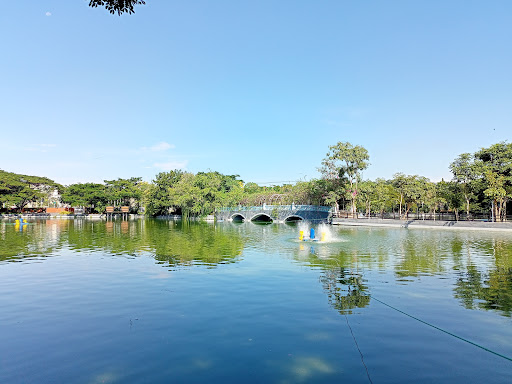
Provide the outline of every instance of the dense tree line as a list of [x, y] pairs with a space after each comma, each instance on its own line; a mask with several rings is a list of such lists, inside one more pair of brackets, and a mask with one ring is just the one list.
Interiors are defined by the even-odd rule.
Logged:
[[427, 178], [419, 175], [394, 174], [392, 179], [361, 180], [361, 171], [369, 166], [369, 154], [365, 148], [345, 142], [340, 142], [330, 147], [319, 169], [321, 175], [319, 179], [269, 187], [250, 182], [246, 183], [237, 175], [225, 175], [215, 171], [193, 173], [176, 170], [159, 173], [151, 183], [144, 182], [138, 176], [128, 179], [106, 180], [102, 183], [79, 183], [64, 187], [47, 178], [14, 174], [0, 170], [0, 202], [3, 206], [20, 210], [30, 202], [50, 206], [49, 193], [56, 189], [60, 192], [62, 202], [74, 207], [83, 207], [89, 212], [104, 212], [106, 206], [129, 206], [134, 213], [145, 207], [145, 212], [151, 216], [177, 214], [187, 217], [194, 216], [203, 216], [213, 213], [220, 207], [297, 204], [327, 205], [356, 217], [360, 214], [382, 216], [391, 212], [406, 220], [411, 213], [434, 215], [440, 211], [453, 213], [457, 221], [461, 215], [471, 219], [476, 214], [488, 214], [495, 221], [506, 220], [507, 203], [512, 196], [512, 144], [501, 142], [473, 153], [462, 153], [449, 166], [454, 178], [449, 181], [433, 182]]
[[70, 205], [74, 207], [82, 207], [88, 212], [94, 212], [103, 213], [107, 206], [121, 207], [122, 206], [129, 206], [133, 212], [137, 212], [139, 208], [143, 191], [147, 183], [142, 182], [142, 178], [133, 177], [129, 179], [105, 180], [104, 184], [94, 183], [81, 183], [69, 185], [61, 195], [62, 202]]
[[213, 213], [218, 207], [235, 205], [242, 199], [242, 181], [238, 179], [239, 175], [224, 175], [217, 172], [200, 172], [196, 174], [176, 170], [172, 171], [159, 173], [151, 185], [144, 191], [144, 200], [148, 215], [180, 214], [185, 217], [194, 216], [202, 216]]
[[42, 206], [48, 203], [54, 190], [63, 191], [65, 187], [45, 177], [32, 176], [7, 172], [0, 169], [0, 208], [7, 207], [12, 207], [16, 210], [22, 210], [28, 203], [35, 202]]
[[336, 207], [350, 205], [352, 214], [355, 214], [354, 206], [368, 215], [373, 214], [382, 215], [386, 212], [397, 212], [400, 218], [406, 219], [411, 212], [434, 214], [440, 210], [453, 212], [458, 221], [461, 211], [470, 219], [473, 214], [490, 212], [491, 220], [500, 221], [506, 220], [507, 203], [512, 197], [512, 144], [501, 142], [482, 149], [472, 154], [464, 153], [458, 156], [449, 166], [454, 178], [450, 181], [431, 182], [428, 178], [417, 175], [406, 175], [402, 173], [396, 173], [391, 180], [378, 179], [373, 180], [361, 180], [360, 172], [367, 167], [369, 158], [365, 149], [348, 143], [339, 143], [331, 148], [320, 168], [324, 179], [330, 183], [329, 192], [323, 202]]

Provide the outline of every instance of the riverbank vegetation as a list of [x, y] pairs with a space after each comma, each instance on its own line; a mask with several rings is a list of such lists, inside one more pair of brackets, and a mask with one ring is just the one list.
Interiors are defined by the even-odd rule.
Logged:
[[0, 208], [6, 206], [14, 210], [22, 210], [30, 203], [36, 202], [37, 203], [50, 203], [51, 199], [51, 194], [56, 190], [61, 193], [65, 188], [61, 185], [46, 177], [32, 176], [12, 173], [4, 171], [0, 169]]
[[58, 195], [61, 203], [74, 207], [83, 207], [87, 213], [103, 213], [107, 206], [129, 206], [132, 213], [143, 211], [150, 216], [177, 214], [185, 217], [202, 216], [214, 213], [220, 207], [298, 204], [307, 204], [332, 206], [334, 211], [355, 217], [359, 215], [383, 217], [391, 213], [405, 220], [410, 214], [435, 216], [437, 212], [451, 212], [456, 219], [471, 219], [478, 215], [488, 216], [492, 221], [503, 221], [511, 207], [506, 205], [512, 197], [512, 144], [501, 142], [479, 150], [474, 153], [462, 153], [448, 166], [453, 175], [453, 180], [434, 182], [423, 176], [395, 173], [391, 179], [362, 180], [360, 172], [368, 167], [370, 156], [364, 147], [345, 142], [340, 142], [330, 147], [319, 168], [321, 178], [291, 184], [264, 186], [251, 182], [245, 182], [237, 175], [226, 175], [213, 171], [193, 173], [177, 170], [157, 174], [152, 182], [144, 182], [139, 176], [127, 179], [107, 180], [102, 183], [77, 183], [65, 187], [45, 177], [21, 175], [0, 170], [0, 203], [5, 211], [20, 211], [27, 207], [51, 207]]

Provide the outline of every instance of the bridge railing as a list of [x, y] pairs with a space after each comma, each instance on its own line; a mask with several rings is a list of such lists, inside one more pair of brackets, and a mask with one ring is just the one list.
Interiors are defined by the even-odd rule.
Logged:
[[295, 210], [306, 211], [314, 211], [329, 212], [333, 208], [326, 206], [302, 205], [288, 204], [290, 205], [275, 205], [253, 206], [224, 207], [217, 209], [217, 212], [231, 212], [254, 211], [271, 211], [275, 209], [280, 210], [290, 210], [297, 211]]

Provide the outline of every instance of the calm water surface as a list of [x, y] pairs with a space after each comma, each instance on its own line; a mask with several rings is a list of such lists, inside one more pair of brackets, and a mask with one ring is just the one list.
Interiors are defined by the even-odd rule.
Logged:
[[512, 260], [512, 233], [405, 229], [329, 228], [329, 243], [298, 242], [299, 226], [240, 224], [191, 224], [152, 220], [97, 222], [82, 220], [40, 220], [21, 229], [6, 221], [0, 223], [0, 383], [404, 383], [512, 383]]

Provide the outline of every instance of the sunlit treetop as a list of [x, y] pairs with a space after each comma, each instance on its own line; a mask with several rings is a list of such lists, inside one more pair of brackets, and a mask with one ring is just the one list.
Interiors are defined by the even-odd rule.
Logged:
[[116, 14], [120, 15], [124, 13], [128, 13], [130, 14], [134, 13], [134, 5], [145, 5], [145, 0], [90, 0], [89, 6], [96, 7], [100, 6], [104, 7], [112, 14]]

